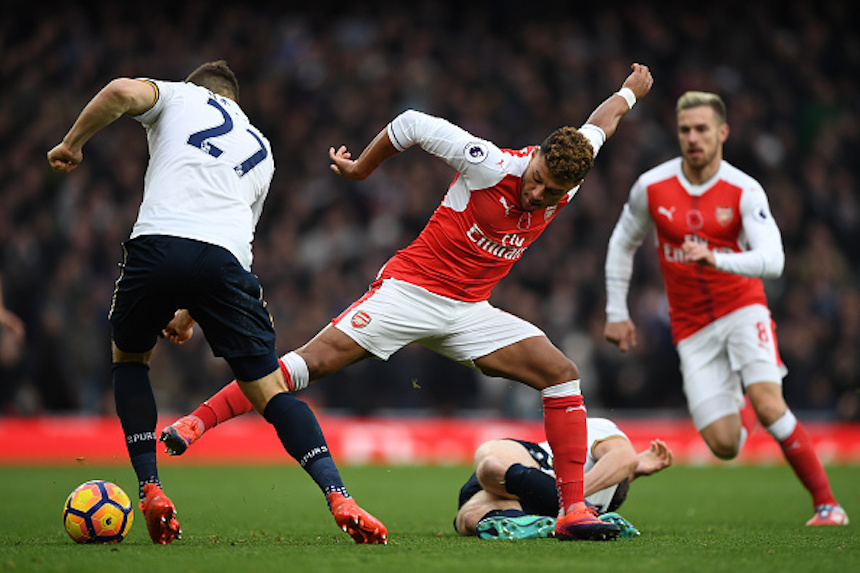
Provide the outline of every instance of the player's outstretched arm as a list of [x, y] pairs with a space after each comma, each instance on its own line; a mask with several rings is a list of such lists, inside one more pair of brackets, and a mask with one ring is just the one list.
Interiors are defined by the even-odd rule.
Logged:
[[344, 179], [353, 180], [364, 180], [387, 159], [399, 153], [390, 140], [387, 129], [383, 129], [367, 146], [356, 161], [351, 159], [351, 154], [344, 145], [335, 150], [334, 146], [328, 151], [332, 163], [330, 167], [332, 171]]
[[584, 475], [584, 495], [588, 496], [607, 487], [614, 485], [633, 474], [637, 465], [637, 455], [633, 447], [628, 440], [619, 436], [614, 436], [595, 444], [593, 452], [597, 460], [593, 467]]
[[653, 78], [647, 66], [634, 63], [630, 74], [623, 83], [620, 90], [608, 98], [597, 107], [589, 117], [586, 123], [594, 125], [601, 128], [609, 139], [614, 133], [621, 119], [632, 107], [634, 103], [646, 95], [650, 90], [653, 83]]
[[50, 166], [55, 172], [67, 173], [76, 168], [83, 158], [82, 149], [85, 143], [97, 132], [125, 114], [139, 114], [150, 108], [156, 102], [157, 90], [153, 84], [146, 81], [124, 78], [118, 78], [106, 85], [84, 108], [69, 131], [60, 143], [48, 152], [47, 156]]

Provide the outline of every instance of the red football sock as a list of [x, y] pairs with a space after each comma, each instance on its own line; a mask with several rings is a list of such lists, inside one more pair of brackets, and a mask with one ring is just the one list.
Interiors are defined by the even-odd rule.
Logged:
[[798, 422], [792, 434], [780, 443], [785, 457], [802, 483], [811, 494], [814, 506], [825, 504], [836, 504], [826, 473], [820, 460], [814, 449], [811, 438], [801, 424]]
[[553, 452], [555, 473], [559, 499], [560, 514], [566, 514], [576, 502], [583, 502], [583, 467], [586, 460], [587, 446], [586, 412], [581, 394], [572, 396], [554, 397], [543, 396], [544, 421], [547, 440]]
[[203, 403], [191, 414], [200, 418], [204, 425], [205, 430], [209, 430], [216, 425], [253, 410], [253, 407], [239, 387], [237, 382], [234, 380]]
[[[205, 431], [220, 423], [252, 411], [254, 408], [239, 387], [235, 379], [197, 408], [192, 414], [200, 419], [203, 423]], [[288, 390], [293, 392], [293, 383], [289, 372], [283, 362], [279, 359], [278, 364], [284, 377]]]
[[[206, 401], [199, 406], [190, 415], [195, 416], [200, 419], [203, 425], [203, 431], [206, 431], [217, 425], [218, 421], [217, 416], [213, 408]], [[214, 396], [208, 400], [214, 400]]]

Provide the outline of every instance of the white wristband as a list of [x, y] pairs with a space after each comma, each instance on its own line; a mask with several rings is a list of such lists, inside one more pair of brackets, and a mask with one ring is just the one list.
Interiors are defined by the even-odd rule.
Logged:
[[627, 103], [629, 109], [632, 109], [637, 100], [635, 95], [631, 89], [627, 87], [623, 87], [615, 93], [623, 98], [624, 98]]

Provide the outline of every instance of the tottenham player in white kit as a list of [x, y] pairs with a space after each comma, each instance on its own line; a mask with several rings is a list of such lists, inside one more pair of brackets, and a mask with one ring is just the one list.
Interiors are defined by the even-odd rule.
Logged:
[[[552, 451], [547, 442], [535, 443], [510, 438], [489, 440], [478, 447], [474, 457], [474, 473], [459, 492], [459, 509], [454, 521], [455, 530], [462, 536], [477, 536], [486, 539], [524, 539], [546, 537], [552, 534], [558, 510], [558, 499], [554, 484], [554, 464]], [[630, 484], [637, 478], [653, 474], [670, 466], [673, 461], [672, 451], [660, 440], [652, 440], [649, 448], [637, 453], [624, 432], [610, 419], [587, 417], [587, 458], [584, 467], [584, 493], [586, 501], [597, 508], [601, 519], [620, 524], [624, 537], [634, 537], [639, 531], [615, 512], [626, 499]]]
[[[556, 539], [612, 539], [620, 533], [617, 525], [600, 521], [583, 501], [583, 465], [586, 459], [586, 413], [579, 387], [579, 370], [536, 326], [491, 306], [486, 300], [494, 286], [562, 209], [573, 199], [597, 152], [638, 98], [648, 94], [653, 80], [647, 67], [635, 63], [621, 88], [593, 111], [583, 128], [563, 127], [552, 133], [542, 144], [517, 150], [503, 149], [444, 120], [414, 111], [403, 112], [375, 137], [356, 160], [345, 147], [329, 150], [332, 171], [344, 178], [357, 181], [367, 177], [386, 160], [414, 145], [450, 164], [457, 172], [445, 197], [416, 241], [394, 255], [381, 269], [369, 291], [303, 347], [282, 357], [290, 388], [297, 390], [360, 359], [374, 356], [383, 360], [410, 342], [418, 342], [454, 360], [494, 376], [520, 381], [542, 391], [546, 434], [554, 453], [561, 517], [556, 521]], [[211, 426], [250, 409], [232, 383], [188, 416], [166, 428], [161, 435], [170, 453], [180, 453]]]
[[123, 258], [109, 314], [112, 329], [113, 377], [115, 400], [131, 461], [139, 481], [141, 505], [153, 543], [167, 544], [181, 536], [173, 502], [162, 491], [156, 463], [156, 429], [157, 409], [150, 382], [148, 363], [159, 334], [170, 335], [177, 328], [188, 330], [198, 320], [215, 355], [226, 358], [250, 404], [273, 424], [287, 451], [298, 460], [324, 491], [338, 525], [358, 542], [385, 543], [385, 527], [348, 498], [315, 417], [306, 404], [289, 393], [275, 352], [275, 332], [256, 276], [251, 273], [253, 235], [275, 170], [270, 145], [238, 106], [238, 81], [224, 61], [204, 63], [183, 82], [121, 78], [112, 81], [87, 104], [61, 143], [48, 152], [48, 160], [55, 172], [70, 172], [83, 160], [82, 147], [98, 131], [127, 113], [146, 128], [150, 157], [138, 217], [128, 241], [123, 243]]
[[[782, 379], [786, 370], [779, 357], [776, 338], [761, 278], [776, 278], [783, 272], [784, 256], [780, 232], [772, 216], [764, 190], [756, 180], [724, 161], [721, 150], [729, 132], [725, 106], [719, 95], [703, 92], [686, 92], [676, 103], [678, 135], [682, 155], [643, 173], [635, 183], [609, 243], [606, 261], [607, 322], [604, 336], [625, 352], [636, 343], [636, 329], [628, 314], [627, 299], [634, 254], [652, 228], [656, 231], [656, 248], [668, 298], [673, 340], [680, 358], [684, 390], [693, 421], [713, 454], [722, 459], [736, 458], [757, 418], [783, 449], [785, 457], [813, 498], [814, 514], [807, 525], [847, 525], [848, 517], [834, 498], [826, 474], [806, 431], [788, 408], [782, 394]], [[744, 406], [745, 391], [754, 413]]]

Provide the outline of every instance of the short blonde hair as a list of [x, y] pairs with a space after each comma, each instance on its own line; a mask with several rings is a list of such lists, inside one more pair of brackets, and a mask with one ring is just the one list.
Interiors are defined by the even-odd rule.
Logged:
[[719, 95], [713, 93], [700, 91], [688, 91], [681, 95], [677, 102], [676, 109], [676, 113], [680, 113], [683, 110], [701, 106], [708, 106], [712, 108], [718, 121], [718, 125], [726, 122], [726, 108], [725, 104]]

